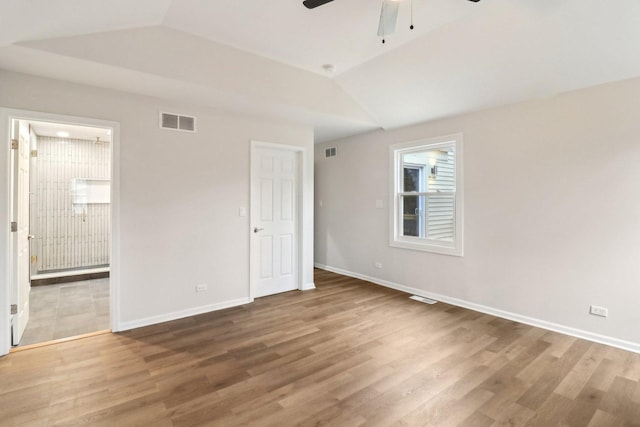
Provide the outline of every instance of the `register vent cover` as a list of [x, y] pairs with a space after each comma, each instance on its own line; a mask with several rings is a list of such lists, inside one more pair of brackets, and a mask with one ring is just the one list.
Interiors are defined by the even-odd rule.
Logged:
[[189, 116], [172, 113], [164, 112], [160, 112], [160, 127], [164, 129], [176, 130], [180, 131], [191, 132], [196, 132], [196, 118], [192, 116]]
[[413, 300], [414, 300], [428, 304], [433, 304], [437, 303], [437, 301], [432, 299], [420, 296], [414, 295], [409, 298]]
[[330, 148], [326, 148], [325, 151], [325, 158], [335, 157], [337, 154], [337, 149], [336, 147], [332, 147]]

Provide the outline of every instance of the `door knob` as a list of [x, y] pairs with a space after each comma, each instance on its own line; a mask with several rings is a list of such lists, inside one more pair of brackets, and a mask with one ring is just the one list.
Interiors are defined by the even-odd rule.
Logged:
[[253, 232], [255, 233], [259, 233], [257, 232], [264, 230], [264, 228], [262, 228], [254, 227], [254, 228]]
[[27, 236], [28, 240], [31, 240], [35, 238], [35, 235], [30, 234]]

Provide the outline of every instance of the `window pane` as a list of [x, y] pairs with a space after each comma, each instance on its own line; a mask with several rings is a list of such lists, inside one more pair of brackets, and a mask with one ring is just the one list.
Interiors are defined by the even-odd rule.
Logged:
[[409, 195], [401, 196], [402, 210], [403, 217], [401, 235], [425, 238], [450, 242], [454, 239], [455, 194], [451, 193], [443, 193], [441, 194], [433, 194], [425, 196], [415, 196]]
[[407, 165], [404, 169], [404, 192], [419, 191], [421, 190], [421, 186], [420, 182], [421, 176], [421, 169], [417, 167], [407, 167]]
[[455, 222], [455, 194], [451, 193], [428, 195], [426, 205], [426, 238], [431, 239], [450, 242], [454, 240]]
[[455, 147], [453, 146], [434, 149], [427, 149], [403, 154], [404, 174], [404, 192], [413, 191], [455, 191]]
[[406, 236], [413, 236], [420, 237], [422, 234], [423, 209], [425, 197], [423, 196], [402, 196], [403, 218], [401, 235]]

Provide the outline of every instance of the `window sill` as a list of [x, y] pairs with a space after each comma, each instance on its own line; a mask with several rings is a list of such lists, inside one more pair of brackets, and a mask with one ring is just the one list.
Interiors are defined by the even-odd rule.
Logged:
[[463, 251], [461, 245], [457, 247], [440, 245], [432, 241], [424, 242], [420, 242], [396, 240], [391, 240], [389, 244], [392, 247], [433, 253], [454, 256], [463, 257]]

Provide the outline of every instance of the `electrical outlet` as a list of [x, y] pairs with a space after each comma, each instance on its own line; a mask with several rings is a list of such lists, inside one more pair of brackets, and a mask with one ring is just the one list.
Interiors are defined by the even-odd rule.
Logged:
[[196, 287], [196, 292], [203, 292], [208, 290], [207, 284], [197, 284]]
[[376, 208], [378, 209], [382, 209], [384, 206], [383, 200], [379, 199], [378, 198], [375, 202]]
[[375, 268], [382, 269], [382, 263], [378, 261], [374, 263]]
[[590, 314], [603, 317], [607, 317], [608, 315], [608, 310], [607, 308], [591, 305], [590, 308]]

